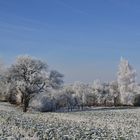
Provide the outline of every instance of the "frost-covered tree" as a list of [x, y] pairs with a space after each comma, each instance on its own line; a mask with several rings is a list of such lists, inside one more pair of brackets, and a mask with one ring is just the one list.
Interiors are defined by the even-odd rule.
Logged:
[[46, 63], [42, 62], [42, 61], [35, 58], [30, 57], [25, 55], [26, 56], [21, 56], [17, 57], [15, 64], [11, 65], [11, 67], [9, 69], [9, 76], [8, 76], [10, 84], [11, 83], [16, 83], [16, 87], [17, 85], [21, 91], [22, 95], [23, 111], [26, 112], [29, 104], [30, 99], [37, 93], [40, 93], [44, 89], [47, 78], [47, 67], [48, 67]]
[[86, 94], [88, 93], [88, 85], [80, 82], [75, 82], [73, 85], [73, 89], [76, 95], [77, 101], [79, 108], [81, 106], [83, 110], [83, 106], [85, 106], [87, 102], [86, 96], [87, 98]]
[[109, 91], [110, 99], [111, 99], [113, 104], [115, 105], [113, 106], [118, 106], [120, 103], [120, 96], [118, 88], [118, 82], [116, 81], [111, 81], [109, 84]]
[[[47, 94], [48, 91], [50, 94], [50, 90], [57, 89], [61, 86], [63, 82], [62, 77], [63, 79], [63, 75], [57, 71], [55, 70], [49, 71], [48, 69], [48, 65], [44, 62], [38, 59], [34, 58], [30, 56], [24, 55], [25, 56], [21, 56], [17, 57], [16, 61], [8, 70], [7, 78], [9, 83], [10, 83], [12, 88], [10, 89], [17, 89], [19, 93], [23, 94], [22, 95], [21, 100], [22, 98], [21, 102], [23, 105], [23, 111], [26, 112], [29, 104], [29, 101], [37, 94], [42, 92]], [[18, 95], [16, 98], [20, 99], [19, 98]], [[44, 99], [41, 100], [44, 102]], [[40, 98], [41, 96], [37, 97]]]
[[47, 87], [51, 87], [53, 89], [59, 89], [63, 83], [62, 77], [63, 79], [64, 75], [55, 70], [51, 70], [49, 73], [49, 76], [47, 80], [48, 80], [46, 86]]
[[7, 69], [5, 65], [1, 60], [0, 62], [0, 100], [3, 101], [7, 101], [8, 97], [8, 93], [10, 85], [9, 84], [7, 81], [6, 74], [7, 76]]
[[113, 86], [111, 83], [111, 85], [108, 83], [101, 83], [101, 81], [99, 80], [95, 80], [91, 86], [92, 88], [93, 93], [95, 96], [95, 105], [109, 106], [113, 106], [114, 104], [114, 97], [115, 91], [114, 91], [115, 89], [110, 90], [112, 89], [110, 88], [114, 88], [111, 86]]
[[95, 79], [92, 85], [92, 89], [96, 97], [96, 104], [100, 105], [101, 103], [102, 105], [102, 101], [103, 95], [104, 87], [100, 80], [97, 79], [96, 81]]
[[72, 96], [70, 92], [65, 90], [66, 89], [64, 89], [57, 91], [57, 92], [54, 96], [56, 103], [56, 109], [65, 108], [66, 106], [69, 112], [70, 107], [71, 109], [72, 101]]
[[77, 102], [75, 95], [76, 95], [73, 89], [72, 85], [67, 85], [66, 87], [65, 85], [62, 91], [65, 93], [63, 94], [66, 94], [68, 100], [67, 104], [68, 110], [68, 112], [70, 108], [72, 112], [72, 108], [73, 110], [75, 106], [76, 106]]
[[97, 105], [97, 97], [93, 88], [92, 89], [92, 85], [88, 85], [87, 88], [87, 93], [85, 94], [86, 96], [85, 95], [86, 102], [86, 106], [93, 106]]
[[120, 94], [120, 103], [124, 105], [132, 105], [133, 103], [134, 92], [135, 86], [136, 72], [129, 63], [126, 59], [122, 58], [121, 58], [119, 66], [118, 77], [118, 87]]

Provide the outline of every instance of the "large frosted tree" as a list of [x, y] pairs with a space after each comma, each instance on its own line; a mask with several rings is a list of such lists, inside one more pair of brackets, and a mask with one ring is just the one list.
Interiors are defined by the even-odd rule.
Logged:
[[15, 83], [16, 87], [17, 85], [21, 91], [22, 95], [23, 111], [26, 112], [27, 110], [28, 105], [30, 100], [34, 95], [35, 93], [39, 93], [40, 92], [44, 89], [45, 85], [47, 69], [47, 64], [43, 62], [40, 60], [24, 55], [26, 56], [21, 56], [17, 57], [15, 64], [12, 65], [9, 69], [9, 80], [11, 83]]
[[23, 104], [23, 111], [26, 112], [29, 104], [29, 102], [35, 95], [35, 94], [47, 91], [47, 88], [57, 88], [61, 85], [63, 81], [62, 80], [63, 75], [56, 71], [48, 71], [48, 67], [46, 63], [38, 59], [29, 56], [23, 55], [25, 56], [19, 56], [16, 60], [16, 62], [9, 68], [9, 72], [8, 79], [9, 77], [9, 82], [13, 84], [19, 88], [22, 94], [22, 99], [21, 103]]
[[119, 66], [118, 77], [118, 87], [120, 94], [120, 103], [124, 105], [132, 105], [133, 103], [134, 94], [135, 86], [136, 72], [129, 63], [126, 59], [122, 58], [121, 58]]

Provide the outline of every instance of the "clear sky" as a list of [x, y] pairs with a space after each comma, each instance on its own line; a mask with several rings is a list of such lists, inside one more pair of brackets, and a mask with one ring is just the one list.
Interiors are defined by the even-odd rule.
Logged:
[[119, 61], [121, 56], [122, 56], [129, 60], [130, 62], [137, 71], [137, 75], [140, 75], [140, 0], [0, 0], [0, 58], [4, 59], [7, 63], [11, 63], [17, 55], [26, 54], [41, 58], [41, 59], [46, 60], [51, 69], [55, 69], [64, 74], [66, 83], [70, 83], [74, 81], [91, 82], [96, 79], [100, 79], [103, 81], [109, 81], [115, 79]]

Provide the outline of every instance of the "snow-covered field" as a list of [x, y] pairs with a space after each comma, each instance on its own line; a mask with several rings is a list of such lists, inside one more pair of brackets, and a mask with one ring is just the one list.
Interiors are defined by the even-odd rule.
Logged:
[[17, 108], [15, 109], [10, 105], [6, 103], [0, 103], [0, 140], [3, 140], [7, 138], [15, 140], [16, 139], [22, 140], [26, 139], [33, 140], [39, 140], [37, 139], [44, 140], [72, 140], [88, 140], [92, 139], [109, 140], [113, 139], [120, 140], [126, 140], [124, 139], [131, 140], [140, 140], [140, 108], [132, 109], [104, 109], [85, 111], [69, 112], [61, 113], [63, 112], [51, 113], [43, 113], [33, 112], [23, 113]]

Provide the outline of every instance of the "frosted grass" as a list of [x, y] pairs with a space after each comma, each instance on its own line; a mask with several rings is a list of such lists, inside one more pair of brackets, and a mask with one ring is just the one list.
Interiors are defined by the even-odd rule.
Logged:
[[23, 113], [14, 108], [9, 106], [8, 111], [6, 104], [0, 104], [0, 139], [7, 139], [5, 138], [13, 139], [22, 140], [20, 139], [27, 140], [46, 140], [80, 140], [78, 139], [84, 140], [97, 139], [104, 140], [104, 139], [111, 140], [109, 139], [119, 140], [117, 139], [123, 140], [127, 139], [128, 140], [138, 140], [140, 136], [140, 108], [133, 109], [109, 110], [110, 109], [102, 110], [96, 110], [77, 112], [70, 112], [64, 113], [60, 112], [54, 113], [45, 113], [33, 112]]

